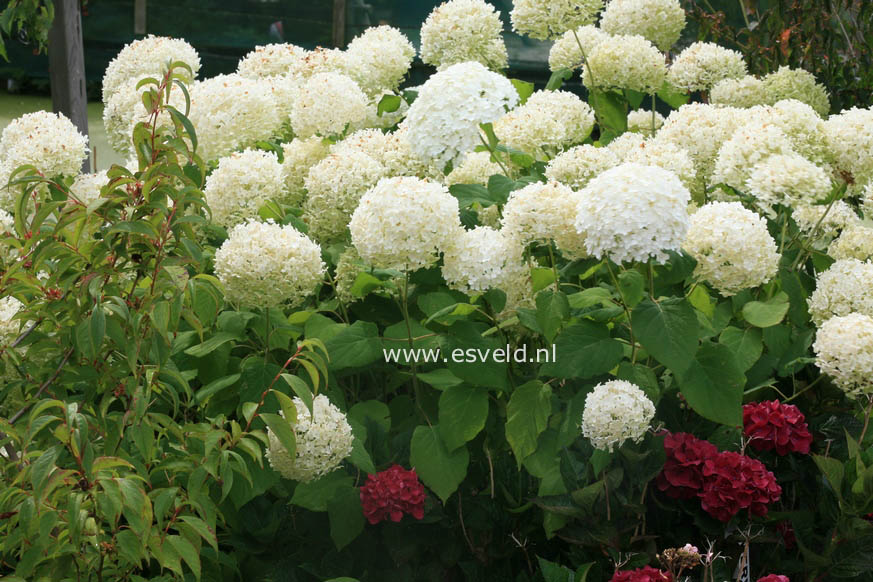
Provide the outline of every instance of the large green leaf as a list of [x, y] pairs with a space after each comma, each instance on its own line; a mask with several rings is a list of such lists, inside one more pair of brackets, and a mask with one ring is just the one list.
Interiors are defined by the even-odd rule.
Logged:
[[564, 321], [569, 318], [569, 313], [570, 309], [567, 297], [563, 292], [550, 290], [538, 294], [536, 298], [536, 304], [537, 308], [536, 317], [540, 327], [547, 341], [551, 342], [562, 326]]
[[755, 301], [751, 301], [745, 304], [742, 309], [743, 316], [749, 324], [761, 328], [771, 327], [779, 324], [788, 312], [790, 306], [788, 295], [783, 292], [781, 292], [774, 297], [764, 302]]
[[743, 390], [746, 379], [730, 348], [726, 345], [711, 343], [704, 343], [688, 366], [677, 376], [679, 387], [687, 402], [698, 414], [712, 421], [732, 426], [742, 425], [742, 406]]
[[598, 121], [602, 124], [604, 129], [616, 135], [624, 133], [627, 129], [627, 116], [628, 106], [627, 102], [623, 96], [617, 93], [610, 91], [606, 92], [598, 90], [591, 90], [589, 93], [589, 103], [595, 111]]
[[313, 511], [326, 511], [330, 500], [334, 497], [337, 491], [343, 488], [352, 488], [355, 479], [341, 470], [337, 470], [310, 482], [297, 484], [292, 497], [290, 503]]
[[361, 367], [371, 364], [382, 357], [382, 345], [378, 335], [378, 329], [375, 323], [359, 320], [353, 324], [343, 329], [333, 337], [325, 342], [330, 359], [330, 367], [334, 370]]
[[523, 461], [537, 449], [537, 441], [540, 434], [546, 429], [551, 410], [551, 400], [552, 392], [550, 387], [538, 381], [531, 381], [515, 389], [512, 394], [506, 410], [507, 418], [505, 428], [506, 437], [515, 455], [519, 469]]
[[698, 346], [698, 320], [694, 310], [688, 302], [681, 298], [668, 298], [656, 302], [647, 298], [633, 309], [631, 320], [636, 340], [659, 362], [679, 374], [691, 363]]
[[353, 487], [343, 487], [336, 490], [333, 496], [328, 503], [327, 508], [330, 526], [330, 535], [337, 549], [340, 550], [350, 543], [363, 531], [365, 520], [361, 506], [359, 489]]
[[748, 370], [757, 362], [761, 355], [763, 350], [762, 334], [760, 330], [755, 328], [750, 328], [742, 329], [731, 326], [725, 329], [719, 337], [719, 343], [726, 345], [732, 350], [739, 368], [744, 372]]
[[610, 337], [610, 331], [606, 324], [582, 321], [565, 328], [558, 336], [554, 346], [554, 359], [541, 367], [540, 376], [553, 376], [563, 378], [588, 378], [608, 372], [621, 361], [623, 351], [621, 343]]
[[410, 462], [424, 484], [436, 493], [444, 503], [456, 490], [466, 476], [469, 459], [469, 454], [465, 446], [449, 453], [438, 434], [439, 426], [430, 427], [419, 425], [414, 431], [410, 445]]
[[484, 427], [488, 414], [489, 406], [487, 389], [461, 385], [446, 389], [442, 394], [439, 401], [439, 432], [448, 451], [453, 451], [474, 438]]

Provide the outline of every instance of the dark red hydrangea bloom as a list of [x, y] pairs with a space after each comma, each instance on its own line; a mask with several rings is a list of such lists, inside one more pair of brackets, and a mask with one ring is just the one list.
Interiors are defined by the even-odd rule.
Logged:
[[776, 400], [747, 404], [743, 406], [743, 420], [745, 436], [750, 437], [750, 446], [757, 450], [774, 450], [779, 456], [794, 452], [808, 455], [813, 438], [810, 433], [804, 416], [796, 406], [788, 404], [782, 404]]
[[780, 521], [776, 526], [777, 532], [781, 534], [785, 548], [789, 550], [796, 548], [796, 536], [791, 521]]
[[673, 575], [669, 572], [660, 570], [649, 566], [632, 570], [628, 570], [615, 572], [610, 581], [611, 582], [673, 582]]
[[663, 469], [656, 479], [656, 484], [661, 491], [674, 498], [692, 498], [698, 495], [703, 485], [704, 481], [702, 470], [704, 462], [718, 454], [718, 449], [707, 441], [699, 439], [688, 433], [667, 433], [664, 440], [664, 446], [666, 454], [666, 461]]
[[781, 495], [781, 488], [776, 481], [774, 475], [759, 461], [738, 453], [726, 451], [704, 461], [702, 472], [704, 479], [703, 488], [700, 495], [702, 508], [716, 518], [724, 522], [728, 521], [741, 510], [748, 509], [756, 516], [766, 516], [768, 509], [767, 504], [778, 500]]
[[424, 514], [425, 489], [420, 482], [414, 469], [406, 470], [396, 464], [386, 470], [375, 474], [369, 474], [367, 483], [360, 488], [360, 496], [363, 513], [371, 525], [386, 519], [399, 523], [405, 513], [412, 515], [416, 519], [422, 519]]
[[757, 582], [790, 582], [790, 580], [787, 576], [783, 575], [775, 574], [771, 574], [766, 576], [765, 576], [758, 579]]

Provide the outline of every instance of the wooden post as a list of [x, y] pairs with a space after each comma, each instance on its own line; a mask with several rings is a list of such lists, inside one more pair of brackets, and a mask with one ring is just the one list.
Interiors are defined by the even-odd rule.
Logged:
[[333, 15], [332, 38], [334, 47], [339, 48], [344, 48], [345, 42], [346, 14], [346, 0], [333, 0]]
[[135, 0], [134, 7], [134, 33], [138, 35], [145, 35], [147, 27], [147, 0]]
[[[70, 119], [83, 135], [88, 136], [87, 100], [81, 16], [79, 0], [55, 0], [55, 17], [49, 32], [49, 69], [53, 111], [62, 113]], [[90, 161], [86, 158], [83, 163], [82, 172], [90, 172]]]

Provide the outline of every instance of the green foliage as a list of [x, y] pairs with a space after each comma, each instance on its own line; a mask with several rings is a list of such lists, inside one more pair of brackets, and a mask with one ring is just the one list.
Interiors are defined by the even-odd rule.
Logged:
[[48, 35], [54, 16], [54, 6], [52, 0], [9, 0], [6, 6], [0, 13], [0, 57], [8, 61], [7, 52], [5, 46], [6, 39], [18, 36], [29, 40], [35, 44], [38, 51], [43, 52], [47, 49], [48, 41]]

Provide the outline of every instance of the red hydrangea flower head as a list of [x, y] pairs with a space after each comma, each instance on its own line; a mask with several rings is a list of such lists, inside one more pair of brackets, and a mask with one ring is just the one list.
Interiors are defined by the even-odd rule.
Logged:
[[633, 570], [616, 571], [609, 582], [673, 582], [673, 577], [670, 572], [664, 571], [649, 566]]
[[757, 450], [775, 450], [777, 454], [782, 455], [795, 452], [808, 455], [813, 438], [810, 433], [804, 416], [796, 406], [788, 404], [783, 404], [776, 400], [747, 404], [743, 406], [743, 422], [745, 435], [750, 438], [750, 446]]
[[406, 470], [399, 465], [395, 465], [374, 475], [369, 473], [367, 482], [360, 489], [360, 496], [363, 512], [370, 524], [375, 524], [387, 518], [394, 522], [399, 522], [405, 513], [411, 515], [416, 519], [422, 519], [424, 514], [425, 489], [420, 482], [414, 469]]
[[776, 481], [774, 475], [759, 461], [738, 453], [726, 451], [706, 460], [703, 465], [702, 472], [704, 479], [703, 488], [700, 495], [702, 508], [716, 518], [724, 522], [728, 521], [741, 510], [748, 509], [756, 516], [766, 516], [768, 509], [767, 504], [778, 500], [781, 495], [781, 488]]
[[776, 574], [771, 574], [766, 576], [765, 576], [758, 579], [757, 582], [791, 582], [788, 576]]
[[704, 462], [718, 454], [718, 449], [708, 441], [699, 439], [688, 433], [667, 433], [664, 440], [664, 447], [666, 454], [666, 460], [663, 470], [658, 476], [656, 483], [659, 489], [674, 498], [692, 498], [698, 495], [703, 486], [704, 480], [702, 470]]

